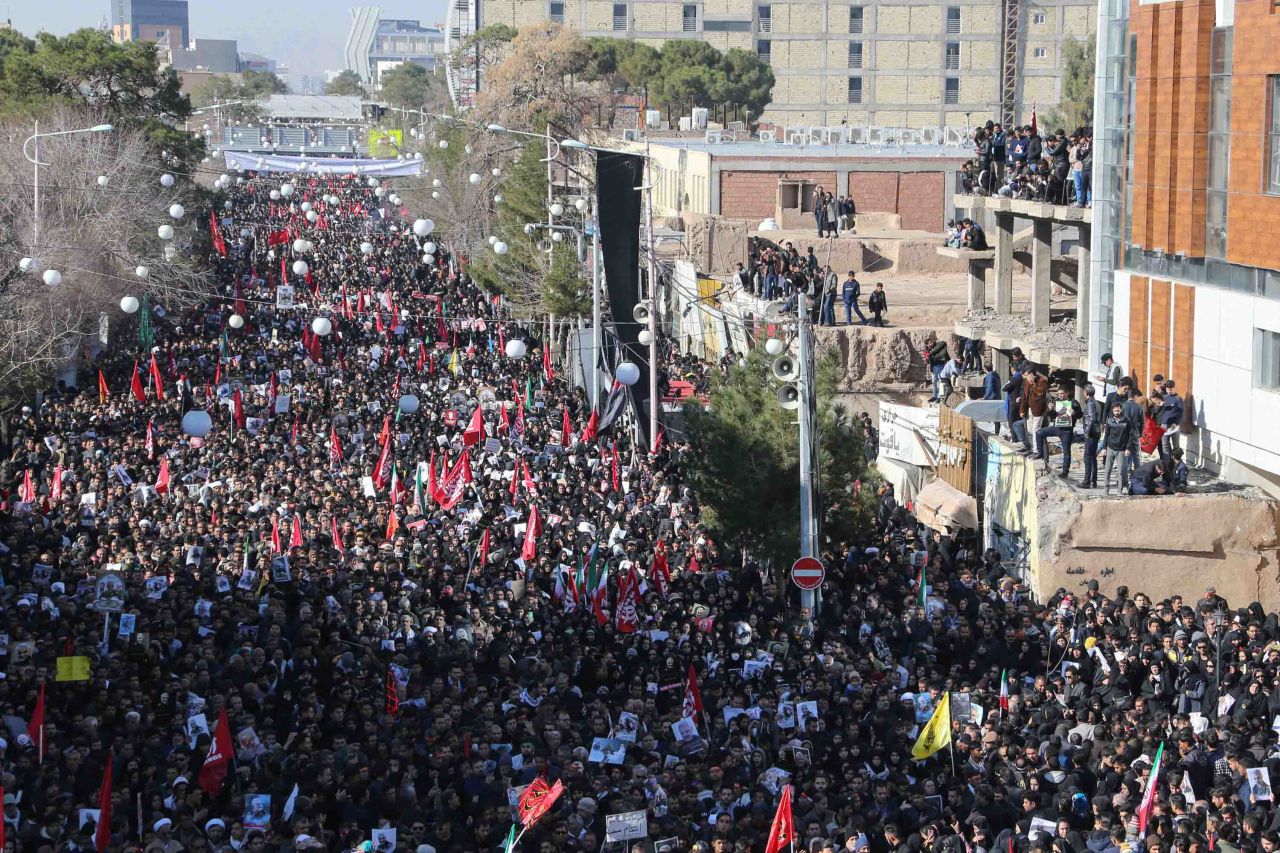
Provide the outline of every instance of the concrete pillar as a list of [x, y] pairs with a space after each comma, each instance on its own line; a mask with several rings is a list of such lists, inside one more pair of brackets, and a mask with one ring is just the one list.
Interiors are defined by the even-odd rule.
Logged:
[[1009, 358], [1006, 352], [987, 347], [986, 351], [992, 363], [993, 368], [1003, 381], [1008, 381], [1010, 377], [1010, 363]]
[[1012, 213], [996, 212], [994, 215], [996, 224], [995, 235], [995, 263], [994, 270], [996, 289], [995, 307], [998, 314], [1012, 314], [1013, 278], [1013, 239], [1014, 217]]
[[968, 265], [968, 279], [967, 308], [970, 313], [977, 313], [985, 311], [986, 305], [986, 276], [991, 267], [991, 262], [984, 260], [971, 260]]
[[1077, 336], [1083, 340], [1088, 340], [1091, 317], [1091, 225], [1083, 222], [1078, 228], [1079, 244], [1077, 251], [1078, 270], [1077, 275], [1077, 317], [1076, 324]]
[[1050, 314], [1051, 280], [1050, 267], [1052, 259], [1052, 219], [1036, 217], [1033, 221], [1033, 236], [1031, 245], [1032, 265], [1031, 320], [1034, 331], [1048, 329]]
[[850, 174], [848, 169], [842, 169], [837, 172], [836, 179], [836, 185], [835, 194], [838, 196], [847, 196], [849, 193], [849, 180]]

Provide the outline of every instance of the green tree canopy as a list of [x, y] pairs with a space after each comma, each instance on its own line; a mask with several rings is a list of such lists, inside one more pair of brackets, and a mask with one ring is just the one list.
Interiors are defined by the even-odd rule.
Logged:
[[182, 131], [179, 126], [191, 113], [191, 103], [181, 91], [177, 74], [172, 68], [161, 69], [154, 44], [147, 42], [114, 43], [108, 34], [92, 29], [81, 29], [61, 37], [43, 31], [32, 40], [12, 30], [0, 31], [0, 110], [9, 115], [31, 115], [59, 106], [88, 109], [121, 128], [142, 130], [157, 151], [168, 151], [175, 164], [191, 165], [202, 156], [203, 144]]
[[[689, 456], [691, 484], [703, 503], [707, 522], [726, 541], [741, 542], [755, 557], [771, 559], [776, 566], [788, 566], [799, 554], [799, 467], [798, 436], [794, 413], [780, 407], [776, 401], [777, 385], [769, 376], [769, 357], [758, 346], [741, 366], [732, 368], [727, 376], [714, 378], [708, 407], [690, 403], [684, 410], [693, 449]], [[869, 481], [860, 428], [833, 401], [839, 373], [835, 352], [818, 361], [816, 383], [818, 397], [817, 430], [820, 452], [820, 483], [823, 541], [833, 544], [853, 538], [868, 523], [871, 489], [864, 488], [856, 495], [855, 480]]]
[[434, 112], [441, 112], [448, 107], [447, 87], [443, 71], [431, 72], [421, 65], [410, 62], [406, 62], [381, 74], [381, 86], [383, 98], [393, 106], [409, 109], [424, 109]]
[[358, 74], [350, 69], [345, 69], [325, 85], [325, 94], [339, 96], [360, 96], [364, 95], [364, 89]]
[[1094, 39], [1074, 40], [1066, 42], [1062, 48], [1062, 97], [1057, 106], [1045, 112], [1038, 122], [1041, 131], [1063, 128], [1068, 134], [1079, 128], [1092, 126], [1093, 120], [1096, 45]]

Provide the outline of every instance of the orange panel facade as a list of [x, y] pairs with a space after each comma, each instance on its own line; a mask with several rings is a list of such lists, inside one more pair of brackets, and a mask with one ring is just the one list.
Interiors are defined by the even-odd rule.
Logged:
[[1192, 354], [1194, 343], [1195, 287], [1186, 285], [1174, 285], [1173, 337], [1173, 348], [1171, 369], [1168, 376], [1176, 381], [1179, 392], [1185, 396], [1193, 390], [1193, 361]]
[[1128, 358], [1131, 373], [1142, 387], [1147, 378], [1149, 329], [1149, 280], [1143, 276], [1133, 275], [1130, 281], [1129, 330], [1129, 344], [1130, 350]]
[[1204, 253], [1204, 192], [1207, 174], [1207, 158], [1197, 158], [1197, 152], [1207, 152], [1209, 48], [1215, 13], [1215, 0], [1181, 0], [1175, 3], [1141, 4], [1134, 0], [1131, 7], [1131, 25], [1137, 44], [1136, 103], [1134, 107], [1133, 242], [1142, 248], [1198, 256]]
[[1276, 13], [1272, 0], [1236, 0], [1233, 51], [1231, 130], [1232, 134], [1228, 210], [1228, 260], [1238, 264], [1280, 269], [1280, 242], [1274, 238], [1280, 227], [1280, 195], [1266, 195], [1267, 159], [1267, 126], [1271, 119], [1269, 77], [1280, 74], [1280, 13]]

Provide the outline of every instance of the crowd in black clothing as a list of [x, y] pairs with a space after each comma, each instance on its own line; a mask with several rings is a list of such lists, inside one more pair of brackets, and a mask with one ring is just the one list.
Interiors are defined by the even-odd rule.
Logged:
[[1083, 127], [1068, 133], [1060, 128], [1043, 137], [1034, 124], [1005, 130], [1000, 124], [988, 121], [985, 126], [975, 129], [973, 137], [975, 159], [962, 165], [960, 177], [961, 191], [968, 194], [995, 195], [1016, 199], [1046, 201], [1054, 204], [1088, 207], [1092, 204], [1093, 128]]
[[[602, 850], [607, 814], [645, 810], [648, 839], [627, 849], [760, 851], [783, 786], [793, 786], [797, 849], [898, 853], [1274, 851], [1280, 820], [1255, 771], [1280, 772], [1271, 720], [1280, 710], [1280, 623], [1257, 604], [1235, 611], [1210, 589], [1200, 600], [1061, 590], [1038, 602], [993, 552], [919, 527], [886, 485], [879, 488], [874, 519], [858, 539], [821, 545], [829, 576], [817, 614], [774, 587], [772, 571], [709, 532], [681, 473], [690, 448], [674, 440], [638, 448], [619, 424], [594, 423], [583, 393], [542, 361], [540, 342], [467, 279], [465, 258], [425, 250], [402, 217], [357, 178], [300, 178], [292, 202], [268, 199], [279, 178], [253, 176], [231, 189], [225, 233], [251, 230], [216, 266], [216, 297], [187, 311], [151, 305], [155, 350], [117, 340], [99, 365], [107, 391], [52, 389], [13, 420], [14, 449], [0, 470], [0, 617], [3, 621], [0, 762], [7, 852], [89, 850], [101, 819], [108, 849], [203, 853], [371, 849], [434, 853], [501, 850], [518, 790], [541, 776], [567, 790], [519, 846], [542, 853]], [[953, 702], [952, 748], [915, 762], [910, 748], [947, 690]], [[202, 775], [216, 722], [226, 713], [235, 756], [228, 778], [206, 789]], [[108, 571], [124, 580], [123, 602], [104, 640], [95, 586]], [[278, 267], [292, 239], [313, 241], [303, 276]], [[1139, 804], [1160, 744], [1167, 744], [1152, 804], [1139, 830]], [[183, 414], [202, 409], [213, 417], [207, 437], [184, 435]], [[317, 226], [299, 216], [299, 203], [337, 195]], [[60, 659], [87, 658], [86, 679], [59, 680]], [[93, 812], [110, 765], [110, 814]], [[524, 359], [506, 357], [512, 338], [529, 342]], [[687, 714], [692, 683], [699, 687], [703, 713]], [[284, 274], [298, 297], [276, 303]], [[330, 335], [312, 332], [317, 315], [332, 322]]]

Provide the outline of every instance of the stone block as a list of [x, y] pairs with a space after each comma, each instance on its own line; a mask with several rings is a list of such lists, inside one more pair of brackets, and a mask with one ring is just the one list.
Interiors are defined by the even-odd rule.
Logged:
[[908, 66], [912, 71], [937, 73], [941, 67], [942, 46], [941, 42], [922, 38], [909, 41], [908, 60]]
[[1042, 115], [1049, 105], [1057, 104], [1059, 99], [1058, 90], [1058, 79], [1054, 76], [1024, 76], [1022, 83], [1022, 100], [1026, 107], [1025, 111], [1029, 116], [1030, 104], [1036, 103]]
[[[905, 126], [907, 113], [902, 110], [897, 110], [887, 109], [887, 110], [875, 110], [873, 124], [884, 126]], [[885, 78], [878, 78], [877, 84], [878, 88]], [[886, 98], [877, 98], [877, 102], [886, 102]]]
[[877, 34], [902, 35], [911, 34], [911, 14], [910, 7], [904, 6], [880, 6], [877, 10], [876, 30]]
[[935, 36], [943, 31], [943, 6], [939, 4], [927, 4], [910, 6], [910, 29], [913, 34], [928, 37]]
[[906, 126], [910, 128], [918, 128], [935, 127], [938, 125], [939, 115], [936, 110], [921, 111], [917, 110], [907, 111], [907, 117]]
[[908, 91], [913, 78], [905, 76], [880, 74], [876, 76], [875, 95], [875, 104], [905, 104], [908, 100]]
[[937, 104], [941, 102], [942, 84], [942, 78], [936, 76], [930, 77], [921, 76], [911, 78], [910, 86], [907, 92], [907, 104]]
[[1096, 32], [1097, 18], [1097, 9], [1091, 4], [1084, 6], [1069, 6], [1064, 9], [1062, 31], [1063, 35], [1084, 38]]
[[888, 41], [879, 39], [876, 44], [876, 53], [875, 68], [880, 69], [908, 69], [910, 42], [897, 40]]
[[586, 0], [587, 30], [610, 31], [612, 27], [612, 3], [607, 0]]
[[995, 41], [969, 41], [963, 43], [961, 51], [961, 61], [962, 67], [972, 70], [991, 70], [999, 68], [999, 54], [998, 47]]
[[1000, 32], [1000, 11], [998, 6], [986, 4], [972, 5], [962, 7], [961, 28], [963, 34], [996, 34]]

